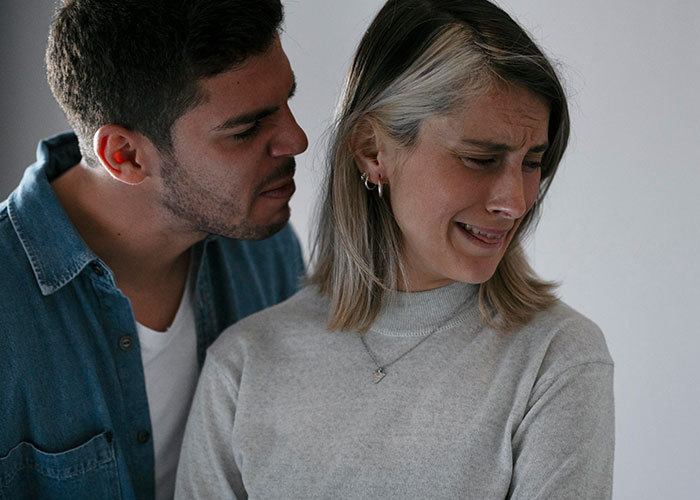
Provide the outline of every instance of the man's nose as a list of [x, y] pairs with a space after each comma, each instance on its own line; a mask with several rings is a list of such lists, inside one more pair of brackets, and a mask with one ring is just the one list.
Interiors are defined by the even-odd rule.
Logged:
[[308, 146], [308, 138], [297, 122], [289, 106], [285, 105], [280, 111], [282, 113], [280, 130], [269, 146], [269, 152], [270, 156], [275, 157], [294, 156], [300, 154], [306, 150]]

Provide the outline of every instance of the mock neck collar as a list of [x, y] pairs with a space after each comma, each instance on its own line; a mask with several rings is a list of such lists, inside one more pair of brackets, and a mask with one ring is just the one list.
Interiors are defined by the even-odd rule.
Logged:
[[431, 290], [413, 293], [392, 291], [386, 294], [384, 304], [381, 311], [370, 330], [385, 336], [424, 336], [438, 330], [451, 328], [460, 323], [467, 322], [480, 321], [480, 314], [478, 308], [478, 285], [457, 282], [446, 286]]

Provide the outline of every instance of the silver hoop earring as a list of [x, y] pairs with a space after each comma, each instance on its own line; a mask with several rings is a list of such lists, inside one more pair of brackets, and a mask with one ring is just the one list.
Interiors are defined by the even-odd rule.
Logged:
[[378, 187], [377, 186], [376, 184], [370, 182], [368, 174], [366, 172], [361, 174], [361, 179], [364, 183], [365, 188], [369, 191], [373, 190]]
[[382, 198], [383, 196], [383, 189], [381, 179], [381, 177], [379, 177], [377, 186], [378, 190], [378, 194], [379, 198]]

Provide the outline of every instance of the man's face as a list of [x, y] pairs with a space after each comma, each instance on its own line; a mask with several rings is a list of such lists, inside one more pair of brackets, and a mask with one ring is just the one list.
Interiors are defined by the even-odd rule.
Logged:
[[295, 82], [291, 67], [278, 39], [263, 54], [251, 57], [237, 68], [199, 82], [208, 99], [180, 117], [172, 126], [173, 152], [162, 159], [161, 170], [163, 185], [163, 205], [180, 221], [184, 221], [184, 230], [222, 235], [242, 239], [261, 239], [272, 235], [284, 226], [290, 215], [289, 201], [295, 189], [293, 178], [295, 166], [294, 156], [303, 152], [308, 144], [306, 135], [298, 125], [287, 103], [294, 91]]

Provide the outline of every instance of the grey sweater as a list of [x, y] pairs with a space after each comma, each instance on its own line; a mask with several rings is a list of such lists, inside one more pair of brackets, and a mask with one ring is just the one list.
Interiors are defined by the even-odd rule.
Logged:
[[378, 363], [387, 364], [430, 335], [409, 353], [385, 369], [386, 376], [375, 385], [373, 371], [378, 368], [356, 332], [325, 332], [329, 303], [310, 286], [282, 304], [256, 314], [227, 329], [209, 351], [189, 418], [178, 474], [176, 498], [329, 499], [603, 499], [611, 497], [614, 431], [613, 396], [613, 365], [602, 334], [592, 322], [560, 302], [515, 333], [503, 334], [485, 326], [478, 313], [476, 286], [457, 283], [428, 292], [393, 294], [365, 339]]

